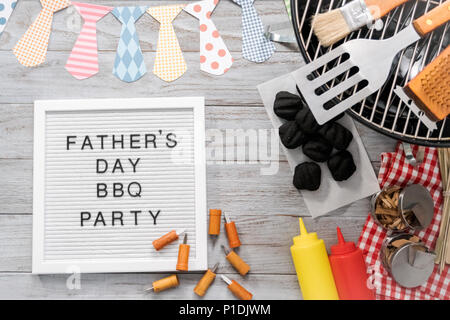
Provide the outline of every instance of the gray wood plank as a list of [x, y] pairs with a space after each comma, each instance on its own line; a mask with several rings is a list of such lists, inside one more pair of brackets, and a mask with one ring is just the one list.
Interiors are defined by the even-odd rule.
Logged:
[[[227, 130], [235, 130], [228, 133], [238, 133], [240, 129], [244, 130], [243, 135], [257, 134], [254, 130], [272, 130], [272, 125], [263, 107], [252, 107], [242, 106], [238, 107], [228, 106], [209, 106], [206, 108], [207, 150], [208, 160], [218, 160], [213, 149], [220, 148], [223, 154], [221, 161], [232, 161], [237, 160], [237, 150], [241, 148], [248, 148], [248, 140], [234, 139], [232, 143], [226, 139]], [[32, 159], [33, 149], [33, 104], [0, 104], [0, 158]], [[396, 141], [380, 134], [360, 124], [355, 122], [371, 160], [376, 162], [380, 160], [380, 153], [393, 150]], [[280, 161], [286, 161], [284, 154], [278, 149]], [[219, 129], [221, 141], [215, 139]], [[271, 142], [269, 132], [267, 132], [268, 142]], [[264, 160], [258, 153], [257, 160]], [[258, 137], [257, 145], [263, 142]]]
[[[292, 184], [292, 174], [287, 162], [272, 162], [268, 164], [235, 164], [231, 162], [224, 162], [220, 164], [207, 165], [207, 190], [208, 208], [216, 207], [227, 211], [231, 214], [246, 214], [269, 215], [277, 214], [310, 216], [300, 194]], [[0, 170], [2, 174], [2, 182], [0, 186], [0, 214], [23, 214], [32, 212], [32, 160], [8, 159], [0, 160]], [[360, 216], [367, 211], [369, 203], [367, 199], [354, 202], [348, 206], [338, 209], [331, 214], [335, 215]], [[273, 175], [261, 175], [261, 169], [270, 165], [278, 167], [278, 172]]]
[[[282, 211], [287, 214], [294, 214], [299, 210], [307, 215], [307, 210], [300, 195], [291, 184], [292, 175], [285, 161], [284, 154], [280, 154], [280, 163], [275, 162], [254, 164], [236, 164], [233, 160], [236, 156], [236, 149], [241, 147], [236, 139], [236, 148], [228, 143], [223, 137], [224, 151], [223, 160], [232, 160], [225, 163], [221, 161], [208, 165], [208, 197], [210, 206], [216, 206], [239, 212], [241, 208], [247, 208], [248, 212], [262, 213]], [[1, 105], [0, 110], [2, 117], [0, 124], [0, 158], [5, 159], [0, 161], [3, 182], [0, 186], [0, 213], [32, 213], [32, 105]], [[207, 107], [207, 127], [221, 130], [225, 137], [225, 129], [270, 129], [271, 125], [262, 107]], [[376, 133], [358, 124], [361, 135], [376, 169], [378, 165], [379, 154], [388, 147], [393, 150], [395, 142]], [[368, 206], [365, 201], [359, 201], [338, 212], [350, 215], [356, 215]], [[275, 176], [267, 176], [261, 175], [261, 169], [271, 166], [280, 168]], [[212, 150], [218, 145], [211, 142], [206, 144], [210, 160], [215, 155]], [[239, 184], [245, 178], [246, 184]], [[210, 141], [214, 139], [210, 136]]]
[[[151, 287], [152, 282], [168, 275], [169, 274], [98, 274], [82, 275], [80, 281], [82, 287], [78, 290], [69, 290], [66, 284], [68, 275], [52, 275], [38, 276], [27, 274], [0, 274], [0, 299], [124, 299], [174, 300], [179, 299], [200, 299], [192, 291], [200, 278], [201, 274], [187, 274], [179, 275], [180, 286], [158, 293], [145, 293], [144, 289]], [[254, 295], [253, 300], [302, 299], [296, 275], [255, 275], [249, 274], [244, 278], [234, 275], [228, 277], [237, 281]], [[218, 275], [203, 299], [231, 300], [235, 299], [222, 280]]]
[[[208, 255], [210, 264], [221, 262], [220, 272], [228, 274], [253, 292], [256, 299], [297, 299], [301, 297], [289, 251], [293, 236], [298, 234], [298, 216], [307, 216], [308, 212], [302, 198], [291, 184], [292, 176], [283, 154], [274, 164], [280, 167], [276, 175], [261, 175], [261, 168], [268, 167], [267, 163], [236, 163], [232, 146], [227, 141], [216, 143], [212, 137], [215, 128], [224, 133], [228, 129], [271, 129], [271, 125], [261, 104], [256, 85], [291, 71], [304, 63], [296, 46], [277, 46], [277, 53], [265, 64], [254, 64], [241, 58], [241, 26], [240, 9], [229, 1], [221, 1], [212, 17], [236, 61], [229, 73], [221, 77], [211, 76], [199, 71], [199, 44], [198, 21], [184, 12], [173, 22], [188, 65], [187, 73], [173, 83], [165, 83], [151, 73], [155, 52], [159, 25], [147, 14], [137, 24], [148, 72], [139, 82], [127, 84], [115, 78], [111, 72], [121, 26], [110, 14], [98, 23], [100, 74], [85, 81], [74, 80], [63, 68], [81, 27], [81, 20], [73, 10], [65, 10], [55, 15], [47, 62], [38, 68], [27, 69], [18, 63], [10, 50], [39, 13], [40, 5], [36, 0], [21, 0], [0, 40], [0, 80], [2, 84], [0, 101], [0, 244], [0, 298], [7, 299], [181, 299], [197, 298], [192, 291], [201, 274], [184, 274], [180, 276], [181, 287], [158, 294], [146, 294], [142, 291], [147, 285], [167, 274], [101, 274], [81, 275], [81, 290], [67, 290], [65, 275], [43, 276], [31, 275], [32, 185], [33, 100], [40, 99], [150, 97], [155, 96], [205, 96], [207, 107], [208, 148], [219, 145], [224, 148], [224, 159], [216, 163], [210, 163], [207, 168], [208, 190], [208, 207], [222, 208], [236, 221], [243, 245], [238, 252], [252, 267], [251, 273], [243, 279], [235, 273], [222, 254], [220, 244], [227, 242], [224, 233], [215, 241], [208, 241]], [[337, 224], [342, 228], [347, 240], [357, 241], [366, 217], [350, 217], [367, 213], [368, 201], [364, 199], [333, 213], [337, 216], [317, 219], [304, 218], [309, 230], [317, 231], [328, 247], [336, 241], [334, 231]], [[380, 152], [392, 151], [396, 142], [358, 124], [358, 129], [376, 170], [378, 169]], [[256, 7], [265, 24], [280, 23], [288, 20], [282, 1], [278, 0], [255, 1]], [[216, 279], [206, 299], [234, 299], [220, 279]], [[157, 5], [178, 0], [159, 1], [147, 0], [143, 1], [128, 1], [127, 5]], [[95, 3], [114, 6], [123, 4], [123, 0], [100, 1]], [[247, 142], [236, 142], [236, 147], [249, 147]]]
[[148, 71], [139, 81], [130, 84], [117, 79], [112, 73], [112, 69], [115, 52], [104, 52], [99, 54], [100, 73], [86, 80], [75, 80], [64, 68], [69, 52], [49, 52], [45, 64], [35, 68], [27, 68], [19, 64], [11, 51], [1, 51], [0, 56], [0, 81], [2, 85], [2, 91], [0, 97], [0, 104], [9, 103], [33, 103], [34, 100], [49, 99], [112, 98], [178, 96], [205, 96], [208, 105], [260, 105], [261, 103], [256, 87], [259, 84], [292, 71], [301, 65], [303, 61], [298, 52], [281, 52], [273, 56], [268, 63], [255, 64], [238, 57], [230, 71], [221, 76], [213, 76], [201, 71], [197, 53], [189, 52], [184, 55], [189, 69], [183, 76], [172, 83], [167, 83], [161, 80], [151, 72], [155, 56], [154, 53], [143, 53]]
[[[240, 8], [230, 0], [220, 1], [214, 12], [212, 18], [216, 26], [230, 51], [234, 52], [235, 60], [240, 56], [236, 53], [241, 51], [242, 40]], [[82, 25], [82, 20], [74, 8], [70, 7], [55, 14], [49, 44], [49, 51], [71, 51]], [[0, 50], [11, 50], [37, 16], [41, 8], [39, 1], [20, 1], [10, 19], [0, 41]], [[183, 10], [173, 23], [179, 42], [183, 52], [199, 52], [199, 21]], [[115, 51], [120, 35], [121, 25], [113, 15], [109, 14], [99, 21], [97, 27], [98, 45], [99, 51]], [[256, 1], [255, 6], [265, 25], [276, 24], [290, 21], [283, 2], [278, 0], [266, 0], [264, 1]], [[142, 51], [156, 51], [159, 29], [159, 23], [146, 13], [140, 19], [136, 25], [141, 45]], [[167, 4], [169, 1], [155, 1], [151, 0], [141, 1], [132, 1], [114, 0], [106, 1], [95, 1], [96, 4], [111, 6], [122, 6], [145, 5], [154, 6]], [[276, 44], [277, 52], [298, 51], [298, 47], [294, 45], [284, 45]], [[174, 1], [169, 2], [183, 3], [183, 1]]]
[[[299, 234], [298, 218], [301, 214], [289, 216], [279, 214], [269, 215], [249, 215], [245, 212], [229, 214], [236, 223], [241, 241], [243, 245], [236, 250], [251, 267], [251, 274], [294, 274], [295, 270], [292, 263], [289, 249], [292, 244], [292, 237]], [[0, 272], [31, 272], [32, 217], [28, 215], [0, 215], [0, 243], [4, 244], [0, 248]], [[336, 242], [335, 226], [340, 226], [347, 241], [357, 241], [366, 217], [350, 218], [322, 217], [316, 221], [309, 217], [304, 219], [306, 225], [309, 230], [317, 232], [318, 236], [323, 239], [328, 247]], [[225, 259], [221, 244], [227, 245], [226, 236], [223, 229], [217, 239], [208, 238], [208, 253], [209, 265], [214, 265], [216, 261], [220, 263], [220, 273], [237, 273]], [[0, 281], [0, 298], [2, 285]]]

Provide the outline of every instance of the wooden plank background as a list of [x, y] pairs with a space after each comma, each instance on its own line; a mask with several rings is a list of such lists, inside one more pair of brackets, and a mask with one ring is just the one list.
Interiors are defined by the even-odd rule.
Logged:
[[[228, 0], [221, 1], [213, 15], [216, 24], [236, 61], [230, 71], [222, 77], [212, 76], [199, 71], [198, 32], [198, 21], [183, 11], [173, 23], [189, 69], [183, 77], [172, 83], [165, 83], [151, 73], [157, 41], [159, 25], [148, 15], [144, 15], [137, 25], [148, 73], [140, 80], [131, 84], [124, 83], [114, 77], [111, 72], [121, 26], [110, 14], [98, 23], [100, 73], [89, 80], [77, 81], [65, 71], [64, 65], [81, 27], [81, 21], [73, 8], [55, 14], [47, 61], [41, 66], [30, 70], [18, 64], [11, 50], [38, 14], [41, 5], [36, 0], [20, 0], [0, 40], [0, 295], [1, 299], [19, 298], [24, 299], [196, 299], [192, 291], [201, 274], [181, 274], [181, 287], [158, 294], [145, 294], [142, 289], [166, 274], [93, 274], [81, 276], [81, 290], [69, 290], [66, 285], [67, 275], [31, 275], [33, 116], [33, 101], [39, 99], [139, 97], [202, 95], [206, 97], [207, 129], [218, 129], [225, 134], [226, 129], [271, 129], [271, 124], [261, 104], [256, 85], [291, 71], [302, 65], [303, 61], [297, 47], [277, 45], [277, 51], [271, 59], [260, 65], [241, 59], [241, 29], [240, 8]], [[243, 163], [234, 157], [234, 147], [248, 147], [215, 141], [208, 135], [207, 148], [220, 147], [224, 149], [224, 158], [207, 165], [207, 195], [209, 208], [222, 208], [236, 221], [243, 244], [238, 253], [253, 267], [250, 274], [244, 278], [238, 276], [225, 259], [219, 245], [227, 240], [223, 234], [215, 241], [208, 241], [210, 265], [220, 261], [219, 273], [224, 273], [237, 280], [254, 293], [254, 299], [300, 299], [301, 295], [289, 251], [293, 236], [298, 235], [298, 217], [303, 216], [309, 229], [315, 230], [328, 246], [335, 242], [335, 227], [339, 225], [348, 240], [356, 241], [364, 223], [369, 203], [367, 199], [358, 201], [347, 207], [337, 210], [333, 216], [312, 220], [301, 197], [292, 185], [292, 175], [283, 154], [275, 163], [279, 168], [277, 175], [261, 175], [261, 169], [270, 165], [261, 161]], [[380, 152], [394, 150], [395, 141], [356, 124], [374, 167], [378, 170]], [[256, 1], [255, 5], [265, 25], [289, 21], [282, 0]], [[217, 278], [205, 299], [232, 299], [231, 295], [221, 280]], [[130, 1], [102, 0], [95, 3], [113, 6], [128, 5], [157, 5], [175, 1]]]

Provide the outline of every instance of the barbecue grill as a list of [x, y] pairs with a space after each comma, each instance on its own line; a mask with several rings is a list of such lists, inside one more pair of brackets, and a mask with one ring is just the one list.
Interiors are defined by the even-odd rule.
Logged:
[[[400, 99], [393, 91], [397, 85], [404, 86], [443, 50], [450, 44], [449, 22], [424, 38], [399, 53], [393, 63], [388, 80], [380, 90], [365, 99], [347, 111], [352, 117], [367, 126], [381, 133], [406, 142], [422, 145], [440, 147], [450, 147], [450, 121], [449, 117], [437, 123], [437, 130], [430, 131]], [[412, 0], [392, 11], [378, 22], [354, 32], [339, 42], [327, 48], [321, 46], [311, 30], [311, 17], [316, 14], [328, 11], [342, 6], [350, 0], [291, 0], [291, 10], [294, 29], [299, 47], [306, 64], [346, 41], [357, 38], [378, 39], [384, 39], [393, 36], [418, 17], [429, 11], [444, 1], [428, 0]], [[339, 97], [343, 99], [352, 94], [352, 88]], [[334, 86], [338, 84], [340, 80], [346, 80], [347, 74], [329, 85]], [[325, 72], [327, 67], [320, 71]]]

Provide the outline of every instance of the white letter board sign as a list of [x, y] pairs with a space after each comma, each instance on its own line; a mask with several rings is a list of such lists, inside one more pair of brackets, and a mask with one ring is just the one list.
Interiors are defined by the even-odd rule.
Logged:
[[195, 97], [185, 98], [118, 99], [36, 101], [34, 112], [33, 240], [33, 273], [39, 274], [72, 272], [76, 270], [83, 273], [175, 271], [178, 251], [178, 241], [174, 242], [157, 252], [152, 245], [152, 241], [173, 230], [185, 229], [190, 250], [189, 270], [203, 270], [207, 269], [205, 146], [204, 99]]

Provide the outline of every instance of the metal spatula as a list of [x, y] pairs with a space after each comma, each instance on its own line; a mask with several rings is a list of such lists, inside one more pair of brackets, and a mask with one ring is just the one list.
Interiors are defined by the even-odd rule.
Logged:
[[[292, 73], [302, 94], [319, 124], [323, 124], [330, 120], [370, 95], [380, 89], [387, 79], [393, 60], [399, 51], [417, 41], [424, 36], [450, 20], [450, 0], [446, 1], [416, 20], [410, 25], [392, 37], [384, 40], [355, 39], [347, 42], [305, 66]], [[358, 86], [354, 93], [338, 103], [333, 105], [333, 100], [356, 85]], [[321, 72], [327, 65], [334, 63], [334, 66], [318, 77], [314, 78], [314, 71]], [[343, 76], [350, 71], [350, 77], [343, 81], [337, 80], [339, 76]], [[329, 84], [336, 82], [335, 87]]]

